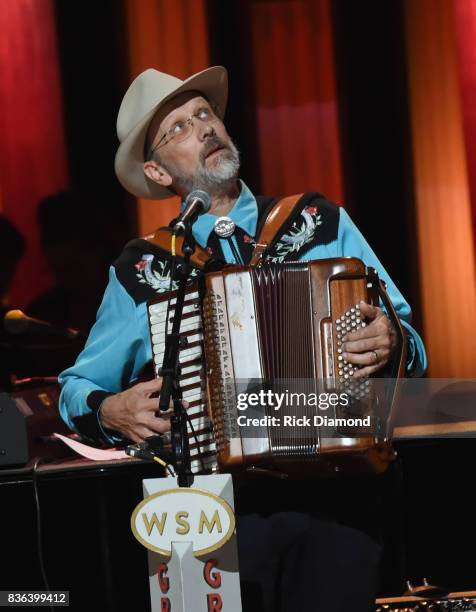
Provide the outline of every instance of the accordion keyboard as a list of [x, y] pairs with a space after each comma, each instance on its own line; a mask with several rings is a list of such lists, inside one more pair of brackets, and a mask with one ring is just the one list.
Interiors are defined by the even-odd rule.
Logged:
[[[216, 448], [211, 423], [208, 415], [207, 400], [203, 362], [203, 337], [199, 295], [197, 291], [190, 291], [186, 296], [184, 304], [180, 333], [187, 338], [187, 345], [180, 350], [179, 360], [181, 368], [180, 381], [183, 399], [190, 403], [187, 412], [189, 417], [188, 428], [192, 473], [199, 473], [216, 469]], [[165, 347], [167, 309], [168, 311], [168, 329], [171, 330], [175, 311], [176, 300], [174, 296], [169, 303], [166, 296], [148, 305], [155, 376], [159, 376], [159, 370], [162, 366]], [[193, 426], [193, 433], [189, 423]]]

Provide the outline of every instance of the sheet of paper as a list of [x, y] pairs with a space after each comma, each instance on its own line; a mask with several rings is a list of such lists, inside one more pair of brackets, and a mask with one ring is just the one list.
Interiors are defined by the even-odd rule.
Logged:
[[98, 461], [104, 461], [131, 458], [123, 450], [107, 449], [99, 449], [74, 440], [60, 434], [56, 433], [53, 435], [61, 440], [73, 450], [80, 455], [91, 460]]

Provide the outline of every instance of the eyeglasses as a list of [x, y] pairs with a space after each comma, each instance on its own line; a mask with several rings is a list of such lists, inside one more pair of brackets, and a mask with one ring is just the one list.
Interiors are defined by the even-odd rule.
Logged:
[[156, 145], [150, 150], [150, 156], [158, 148], [167, 144], [174, 139], [176, 143], [182, 142], [188, 138], [193, 132], [194, 120], [197, 119], [206, 124], [211, 124], [220, 119], [216, 114], [216, 108], [207, 105], [201, 107], [186, 119], [175, 122], [171, 128], [167, 130]]

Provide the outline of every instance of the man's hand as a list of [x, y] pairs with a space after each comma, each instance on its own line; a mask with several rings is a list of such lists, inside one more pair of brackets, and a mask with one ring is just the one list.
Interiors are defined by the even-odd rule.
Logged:
[[161, 390], [162, 379], [154, 379], [134, 386], [118, 394], [107, 397], [101, 407], [101, 421], [104, 427], [118, 431], [126, 437], [137, 443], [150, 436], [165, 432], [170, 430], [170, 411], [161, 413], [159, 417], [155, 415], [159, 410], [159, 399], [150, 397]]
[[344, 359], [350, 363], [365, 366], [354, 371], [353, 378], [360, 378], [368, 376], [382, 368], [389, 360], [396, 346], [396, 333], [390, 321], [380, 307], [373, 306], [361, 301], [359, 305], [361, 317], [367, 319], [367, 326], [348, 333], [343, 337], [342, 354]]

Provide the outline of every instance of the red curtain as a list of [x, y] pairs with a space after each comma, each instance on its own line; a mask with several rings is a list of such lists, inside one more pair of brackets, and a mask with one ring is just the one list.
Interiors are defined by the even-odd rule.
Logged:
[[468, 171], [458, 63], [457, 40], [452, 1], [405, 0], [406, 38], [413, 167], [422, 302], [424, 319], [425, 340], [429, 359], [429, 375], [433, 377], [474, 377], [476, 352], [476, 300], [474, 242], [471, 219], [470, 176], [475, 172]]
[[461, 101], [467, 161], [469, 188], [470, 188], [473, 228], [473, 239], [476, 255], [476, 0], [465, 0], [452, 3], [455, 20], [459, 74], [461, 90]]
[[249, 8], [253, 40], [254, 76], [258, 110], [257, 122], [263, 193], [285, 194], [319, 190], [338, 202], [342, 197], [342, 172], [339, 142], [338, 119], [330, 8], [330, 0], [297, 0], [266, 2], [251, 0]]
[[[205, 0], [125, 0], [126, 28], [128, 39], [128, 52], [131, 82], [140, 73], [150, 67], [184, 79], [199, 71], [203, 70], [209, 66], [208, 35]], [[179, 211], [180, 201], [178, 197], [173, 197], [166, 200], [154, 201], [139, 199], [137, 208], [139, 231], [144, 235], [169, 222]]]
[[50, 279], [42, 258], [36, 223], [36, 210], [39, 199], [67, 186], [67, 168], [65, 150], [62, 103], [52, 0], [3, 0], [0, 12], [0, 132], [0, 186], [2, 211], [18, 228], [28, 241], [28, 250], [19, 267], [10, 295], [10, 303], [23, 306], [49, 285]]

